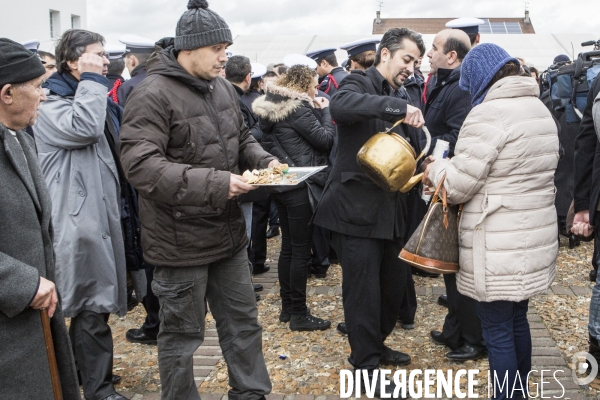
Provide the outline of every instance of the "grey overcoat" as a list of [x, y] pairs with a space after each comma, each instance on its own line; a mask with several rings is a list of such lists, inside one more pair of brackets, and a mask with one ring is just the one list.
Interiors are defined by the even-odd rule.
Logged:
[[[51, 214], [51, 201], [36, 156], [33, 139], [24, 131], [18, 131], [16, 138], [0, 123], [0, 398], [14, 400], [53, 399], [48, 362], [39, 311], [28, 307], [38, 290], [40, 276], [55, 282], [55, 264], [52, 239]], [[80, 399], [75, 365], [60, 303], [51, 321], [51, 328], [64, 400]]]
[[107, 106], [106, 86], [90, 80], [82, 80], [79, 84], [74, 97], [62, 97], [51, 93], [40, 107], [40, 114], [34, 129], [34, 134], [39, 156], [40, 165], [46, 180], [52, 200], [57, 272], [57, 284], [63, 298], [63, 309], [66, 316], [73, 317], [83, 310], [101, 313], [115, 313], [121, 316], [126, 314], [126, 260], [120, 218], [120, 189], [117, 169], [104, 130]]

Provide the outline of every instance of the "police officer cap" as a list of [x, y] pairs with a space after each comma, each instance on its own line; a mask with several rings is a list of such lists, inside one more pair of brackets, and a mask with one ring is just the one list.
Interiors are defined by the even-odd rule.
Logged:
[[128, 34], [120, 37], [119, 41], [124, 44], [125, 44], [127, 53], [154, 53], [155, 41], [150, 39], [135, 35]]
[[368, 38], [364, 38], [366, 39], [362, 39], [342, 45], [340, 48], [347, 51], [349, 57], [353, 57], [361, 53], [368, 51], [376, 51], [377, 45], [380, 41], [380, 39]]
[[25, 42], [21, 43], [26, 49], [32, 51], [30, 52], [36, 53], [38, 52], [39, 44], [40, 46], [40, 41], [36, 39], [32, 39]]
[[479, 26], [485, 23], [485, 21], [481, 19], [469, 17], [465, 17], [461, 18], [455, 19], [446, 23], [446, 28], [457, 29], [463, 30], [466, 34], [473, 33], [479, 33]]
[[303, 65], [307, 66], [312, 69], [316, 69], [317, 65], [316, 61], [306, 56], [299, 54], [289, 54], [284, 57], [283, 62], [286, 67], [290, 68], [296, 65]]
[[252, 79], [256, 79], [260, 78], [267, 72], [267, 68], [263, 64], [257, 63], [251, 63], [251, 77]]
[[306, 53], [306, 56], [316, 61], [323, 58], [334, 54], [337, 49], [338, 48], [324, 48], [322, 49], [314, 50]]
[[108, 59], [110, 60], [114, 60], [122, 58], [126, 52], [126, 50], [124, 46], [116, 44], [109, 44], [107, 43], [104, 47], [105, 52]]

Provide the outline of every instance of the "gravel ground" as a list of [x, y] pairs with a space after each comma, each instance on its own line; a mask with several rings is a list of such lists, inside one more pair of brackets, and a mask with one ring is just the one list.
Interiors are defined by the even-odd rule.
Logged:
[[[338, 295], [312, 294], [308, 299], [312, 314], [332, 321], [332, 328], [322, 332], [293, 332], [284, 324], [278, 321], [280, 306], [279, 294], [265, 294], [259, 304], [259, 319], [263, 326], [263, 350], [273, 385], [273, 393], [290, 394], [337, 394], [339, 389], [339, 370], [351, 368], [347, 360], [350, 351], [347, 339], [335, 332], [335, 325], [343, 320], [342, 298]], [[429, 338], [429, 330], [440, 329], [446, 310], [435, 303], [435, 296], [425, 297], [419, 296], [415, 330], [403, 330], [399, 324], [385, 343], [392, 348], [409, 353], [412, 357], [411, 369], [480, 369], [478, 392], [482, 395], [486, 394], [488, 364], [486, 359], [462, 364], [448, 361], [444, 356], [446, 349], [433, 343]], [[141, 326], [144, 316], [144, 309], [139, 305], [123, 319], [112, 316], [110, 322], [113, 332], [115, 347], [114, 372], [122, 376], [123, 380], [117, 390], [139, 393], [159, 392], [160, 387], [155, 346], [132, 344], [125, 341], [125, 333], [128, 329]], [[563, 356], [569, 361], [575, 352], [587, 349], [587, 322], [589, 310], [589, 296], [560, 296], [551, 294], [533, 299], [531, 304], [543, 319]], [[592, 283], [588, 279], [593, 244], [585, 243], [570, 251], [564, 238], [561, 243], [555, 285], [589, 287], [591, 292]], [[202, 385], [201, 392], [225, 393], [227, 389], [227, 375], [225, 363], [221, 360]], [[308, 286], [341, 286], [341, 267], [332, 264], [326, 279], [309, 278]], [[416, 286], [443, 286], [443, 278], [424, 278], [414, 275]], [[280, 243], [278, 238], [269, 240], [269, 259], [276, 259]], [[207, 327], [215, 325], [209, 313]]]

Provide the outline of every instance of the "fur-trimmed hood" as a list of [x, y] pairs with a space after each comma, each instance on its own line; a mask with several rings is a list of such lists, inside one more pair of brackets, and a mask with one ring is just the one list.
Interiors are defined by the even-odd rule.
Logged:
[[303, 93], [270, 83], [265, 88], [266, 94], [256, 99], [251, 106], [253, 110], [261, 119], [276, 122], [282, 121], [298, 108], [304, 105], [314, 108], [313, 101], [307, 93]]

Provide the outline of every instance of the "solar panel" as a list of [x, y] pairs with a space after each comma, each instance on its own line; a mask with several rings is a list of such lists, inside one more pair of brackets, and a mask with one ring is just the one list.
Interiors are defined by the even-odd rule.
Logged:
[[507, 33], [510, 34], [522, 34], [522, 30], [520, 24], [517, 22], [506, 22], [505, 25], [506, 25]]
[[480, 25], [479, 28], [479, 32], [483, 34], [491, 34], [492, 32], [489, 21], [489, 19], [483, 19], [484, 23], [485, 24]]
[[507, 32], [504, 22], [492, 22], [490, 23], [491, 29], [493, 34], [506, 34]]

